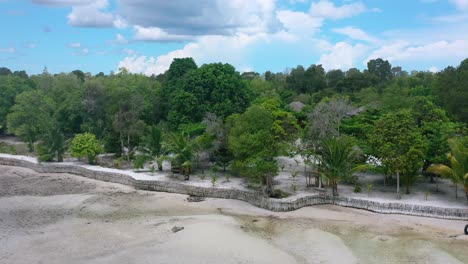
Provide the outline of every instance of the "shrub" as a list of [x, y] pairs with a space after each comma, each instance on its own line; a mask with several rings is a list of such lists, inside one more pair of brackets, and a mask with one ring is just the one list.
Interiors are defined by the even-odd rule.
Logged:
[[214, 173], [211, 178], [211, 182], [213, 187], [214, 187], [218, 179], [218, 175], [217, 177]]
[[362, 190], [360, 185], [355, 185], [353, 191], [355, 193], [360, 193]]
[[72, 156], [78, 158], [87, 157], [89, 165], [95, 163], [96, 156], [103, 152], [103, 148], [100, 142], [96, 138], [94, 134], [88, 133], [82, 134], [77, 134], [74, 138], [71, 143], [70, 150]]

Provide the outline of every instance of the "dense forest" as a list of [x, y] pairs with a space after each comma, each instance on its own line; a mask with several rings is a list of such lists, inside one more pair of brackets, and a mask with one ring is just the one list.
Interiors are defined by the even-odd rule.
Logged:
[[91, 164], [99, 153], [113, 153], [140, 168], [152, 160], [162, 171], [161, 160], [170, 160], [174, 170], [189, 176], [193, 170], [204, 170], [209, 163], [212, 170], [227, 169], [234, 175], [243, 176], [265, 188], [266, 192], [272, 192], [272, 180], [279, 170], [275, 157], [282, 155], [300, 157], [323, 176], [336, 194], [338, 181], [346, 179], [361, 164], [374, 164], [374, 169], [388, 175], [400, 175], [408, 193], [413, 180], [421, 170], [435, 172], [451, 178], [455, 183], [464, 185], [468, 196], [467, 124], [468, 120], [468, 59], [463, 60], [457, 68], [450, 66], [437, 73], [417, 71], [408, 72], [381, 59], [370, 60], [364, 72], [357, 69], [325, 71], [321, 65], [301, 66], [279, 73], [238, 72], [229, 64], [215, 63], [198, 66], [192, 58], [175, 59], [164, 74], [149, 77], [122, 69], [118, 73], [94, 75], [77, 70], [70, 73], [51, 74], [45, 69], [41, 74], [29, 76], [26, 72], [0, 68], [0, 135], [16, 135], [23, 140], [41, 161], [62, 161], [67, 152], [76, 157], [87, 157]]

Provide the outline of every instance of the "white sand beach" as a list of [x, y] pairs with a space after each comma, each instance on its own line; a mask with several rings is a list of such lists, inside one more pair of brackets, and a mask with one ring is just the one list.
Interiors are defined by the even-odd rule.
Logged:
[[[316, 206], [285, 213], [276, 213], [257, 208], [247, 203], [233, 200], [209, 199], [199, 202], [188, 202], [186, 195], [140, 191], [128, 186], [97, 181], [69, 174], [39, 174], [26, 168], [0, 166], [0, 263], [230, 263], [453, 263], [468, 263], [468, 236], [462, 234], [465, 222], [409, 216], [378, 214], [360, 210], [330, 206]], [[175, 226], [184, 227], [181, 231], [175, 233], [170, 230]]]

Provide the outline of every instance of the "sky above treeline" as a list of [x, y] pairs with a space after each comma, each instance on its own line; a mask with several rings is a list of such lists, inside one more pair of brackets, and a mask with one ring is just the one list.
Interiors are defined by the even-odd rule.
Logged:
[[439, 71], [450, 65], [455, 67], [468, 56], [468, 0], [275, 0], [0, 0], [0, 67], [7, 67], [13, 70], [25, 70], [31, 74], [41, 73], [45, 66], [51, 73], [68, 72], [77, 69], [92, 73], [116, 71], [123, 66], [131, 72], [149, 75], [162, 73], [167, 70], [173, 58], [193, 57], [198, 65], [215, 62], [231, 63], [240, 71], [256, 71], [262, 73], [268, 70], [278, 72], [300, 65], [322, 64], [326, 70], [335, 69], [346, 70], [353, 67], [364, 69], [368, 60], [380, 57], [389, 60], [393, 66], [402, 66], [404, 70]]

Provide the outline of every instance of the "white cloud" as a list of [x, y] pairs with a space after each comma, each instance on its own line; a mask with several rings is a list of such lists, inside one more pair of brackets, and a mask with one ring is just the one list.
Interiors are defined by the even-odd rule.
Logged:
[[316, 17], [320, 17], [337, 20], [352, 17], [358, 15], [362, 13], [371, 11], [372, 12], [379, 12], [380, 10], [375, 8], [369, 9], [361, 2], [355, 2], [347, 4], [341, 6], [337, 6], [332, 2], [328, 0], [321, 0], [318, 2], [313, 2], [310, 8], [310, 14]]
[[116, 36], [116, 38], [114, 41], [110, 41], [113, 43], [122, 44], [127, 44], [130, 42], [121, 34], [119, 32]]
[[81, 43], [71, 43], [67, 45], [69, 46], [67, 47], [74, 48], [80, 48], [81, 47]]
[[182, 35], [175, 35], [169, 34], [160, 28], [153, 27], [149, 28], [142, 27], [137, 25], [138, 26], [134, 26], [135, 34], [133, 38], [136, 40], [147, 41], [184, 41], [193, 38], [192, 36]]
[[116, 16], [113, 22], [114, 27], [120, 29], [124, 29], [128, 27], [128, 22], [120, 17], [118, 16]]
[[433, 66], [429, 68], [429, 71], [433, 73], [437, 73], [439, 70], [437, 67]]
[[338, 33], [343, 34], [349, 37], [350, 38], [357, 40], [360, 40], [370, 42], [375, 42], [378, 40], [377, 39], [368, 35], [367, 33], [360, 29], [352, 26], [347, 26], [349, 27], [340, 28], [336, 28], [332, 30]]
[[365, 55], [369, 48], [366, 46], [361, 44], [351, 45], [347, 43], [343, 42], [337, 42], [332, 48], [331, 52], [327, 54], [321, 55], [319, 62], [326, 70], [339, 69], [346, 70], [356, 66], [355, 63]]
[[124, 58], [119, 64], [118, 68], [124, 67], [131, 72], [138, 73], [142, 73], [148, 75], [164, 73], [168, 69], [174, 58], [192, 57], [196, 62], [200, 64], [219, 61], [232, 64], [238, 66], [244, 64], [243, 60], [249, 51], [248, 47], [261, 41], [270, 41], [272, 37], [265, 34], [251, 35], [243, 34], [239, 34], [235, 36], [205, 36], [198, 38], [196, 42], [187, 43], [182, 49], [172, 51], [168, 53], [155, 58], [146, 56], [132, 56]]
[[134, 56], [138, 54], [138, 52], [132, 49], [128, 48], [124, 48], [123, 47], [122, 52], [129, 56]]
[[103, 12], [102, 10], [107, 8], [109, 4], [107, 0], [97, 0], [92, 3], [87, 5], [72, 6], [72, 12], [68, 16], [68, 21], [70, 25], [77, 27], [114, 27], [114, 15], [110, 13]]
[[136, 25], [146, 28], [157, 28], [169, 35], [186, 36], [229, 35], [234, 35], [238, 33], [251, 34], [263, 33], [271, 31], [277, 21], [275, 21], [276, 0], [252, 0], [247, 3], [245, 0], [203, 0], [195, 1], [179, 0], [163, 1], [141, 0], [137, 1], [133, 0], [119, 0], [119, 14], [128, 21], [129, 24]]
[[288, 10], [283, 10], [281, 11], [277, 11], [276, 16], [278, 19], [284, 26], [288, 31], [295, 34], [306, 35], [310, 36], [318, 32], [323, 24], [323, 18], [312, 17], [308, 14], [301, 12], [296, 12]]
[[461, 60], [459, 59], [468, 57], [468, 40], [456, 40], [451, 42], [445, 41], [438, 41], [429, 43], [422, 45], [411, 45], [407, 42], [401, 41], [386, 45], [375, 51], [369, 56], [367, 60], [378, 58], [387, 59], [392, 62], [411, 61], [426, 61], [449, 60]]
[[462, 10], [463, 11], [468, 10], [468, 0], [449, 0], [449, 2], [450, 2], [455, 5], [455, 6], [458, 10]]

